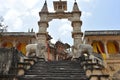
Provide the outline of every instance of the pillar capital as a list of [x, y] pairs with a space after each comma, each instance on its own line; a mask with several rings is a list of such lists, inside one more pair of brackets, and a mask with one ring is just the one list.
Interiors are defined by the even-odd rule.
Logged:
[[76, 32], [72, 32], [72, 37], [74, 38], [79, 36], [80, 37], [84, 36], [82, 35], [84, 34], [80, 31], [78, 32], [74, 31]]

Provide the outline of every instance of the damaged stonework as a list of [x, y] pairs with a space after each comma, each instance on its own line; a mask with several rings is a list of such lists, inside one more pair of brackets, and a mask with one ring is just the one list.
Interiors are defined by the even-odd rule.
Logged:
[[15, 70], [18, 66], [17, 67], [18, 62], [20, 62], [22, 58], [23, 58], [25, 57], [21, 54], [23, 53], [20, 53], [17, 49], [13, 48], [7, 49], [9, 48], [0, 48], [0, 75], [7, 75], [12, 74], [16, 74], [16, 70]]
[[11, 66], [13, 54], [12, 55], [12, 50], [10, 49], [0, 48], [0, 74], [8, 74], [8, 72]]

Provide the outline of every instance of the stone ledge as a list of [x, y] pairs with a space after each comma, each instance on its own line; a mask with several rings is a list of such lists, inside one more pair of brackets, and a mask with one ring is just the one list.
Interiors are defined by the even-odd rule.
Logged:
[[33, 59], [31, 58], [27, 58], [29, 59], [24, 59], [24, 62], [29, 63], [32, 65], [34, 65], [36, 61]]
[[31, 63], [23, 62], [19, 62], [18, 64], [18, 68], [23, 68], [27, 70], [30, 69], [31, 65], [32, 67]]
[[[107, 77], [108, 80], [109, 76], [110, 75], [90, 75], [89, 80], [102, 80], [106, 80]], [[95, 78], [96, 79], [94, 79], [94, 78]], [[105, 79], [103, 79], [103, 78], [104, 78]]]
[[13, 74], [8, 74], [4, 75], [0, 74], [0, 78], [15, 78], [17, 76]]

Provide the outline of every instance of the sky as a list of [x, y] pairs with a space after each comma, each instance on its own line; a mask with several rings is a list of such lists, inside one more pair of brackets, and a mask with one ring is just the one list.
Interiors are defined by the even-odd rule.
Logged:
[[[120, 4], [120, 0], [76, 0], [77, 2], [79, 7], [80, 11], [82, 11], [82, 16], [79, 18], [81, 19], [83, 23], [81, 27], [82, 32], [90, 30], [120, 30], [120, 7], [119, 2]], [[8, 32], [28, 32], [28, 30], [33, 28], [36, 33], [37, 33], [39, 29], [38, 24], [39, 19], [40, 21], [39, 13], [45, 1], [46, 0], [0, 0], [0, 16], [3, 16], [4, 20], [4, 24], [5, 24], [9, 27], [7, 28]], [[72, 29], [71, 24], [71, 22], [66, 19], [55, 19], [49, 22], [49, 26], [47, 30], [52, 37], [53, 37], [52, 42], [54, 42], [58, 40], [60, 40], [65, 43], [67, 42], [68, 43], [72, 45], [73, 44], [73, 40], [71, 36]], [[54, 10], [53, 5], [53, 1], [60, 1], [58, 0], [47, 0], [47, 3], [49, 12], [53, 12]], [[75, 0], [71, 0], [67, 0], [67, 6], [68, 10], [66, 11], [70, 12], [72, 11], [73, 5], [75, 1]]]

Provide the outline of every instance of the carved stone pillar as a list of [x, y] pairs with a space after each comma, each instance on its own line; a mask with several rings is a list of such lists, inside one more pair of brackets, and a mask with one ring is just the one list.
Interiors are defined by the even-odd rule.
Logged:
[[36, 33], [37, 45], [37, 50], [39, 51], [36, 51], [36, 55], [40, 58], [42, 58], [46, 59], [46, 56], [45, 55], [47, 54], [46, 50], [47, 44], [46, 43], [48, 32], [47, 34], [48, 23], [46, 20], [45, 22], [46, 18], [45, 16], [45, 20], [42, 18], [41, 19], [38, 23], [39, 27], [39, 30], [37, 34]]
[[47, 2], [45, 0], [45, 2], [40, 12], [39, 11], [40, 21], [38, 22], [39, 30], [37, 34], [36, 33], [37, 43], [37, 49], [36, 54], [39, 58], [43, 58], [46, 59], [46, 56], [45, 56], [47, 52], [46, 53], [47, 49], [46, 51], [47, 44], [46, 43], [48, 32], [47, 34], [48, 22], [48, 16], [49, 14], [47, 6]]
[[109, 58], [109, 56], [107, 48], [107, 41], [104, 41], [104, 45], [106, 56], [106, 58]]
[[14, 48], [17, 48], [18, 41], [17, 40], [13, 40], [12, 44]]
[[[80, 21], [80, 18], [79, 19], [75, 17], [81, 17], [80, 16], [80, 13], [74, 13], [72, 20], [72, 25], [73, 29], [72, 36], [74, 42], [73, 43], [74, 48], [73, 49], [73, 54], [76, 55], [78, 54], [79, 46], [79, 45], [83, 43], [82, 40], [83, 32], [82, 34], [81, 29], [82, 21]], [[76, 14], [76, 15], [75, 16], [75, 14]], [[79, 14], [79, 15], [78, 16], [78, 14]], [[75, 58], [76, 58], [76, 57], [75, 56]]]
[[[47, 52], [46, 51], [47, 44], [46, 43], [48, 33], [46, 32], [47, 28], [46, 30], [47, 27], [43, 27], [45, 28], [39, 28], [44, 30], [39, 30], [41, 31], [36, 34], [37, 44], [37, 50], [39, 50], [35, 52], [38, 52], [36, 54], [39, 58], [43, 58], [46, 59], [46, 56], [45, 56]], [[42, 48], [42, 53], [41, 51]], [[44, 52], [43, 53], [43, 51], [44, 51]]]
[[83, 33], [81, 31], [82, 21], [80, 19], [81, 15], [81, 11], [80, 11], [76, 1], [75, 2], [73, 6], [72, 15], [71, 22], [73, 23], [71, 24], [73, 28], [72, 37], [74, 42], [73, 43], [74, 49], [73, 47], [73, 52], [74, 58], [78, 57], [77, 55], [76, 57], [74, 56], [78, 54], [79, 46], [82, 42], [83, 44], [82, 39]]

